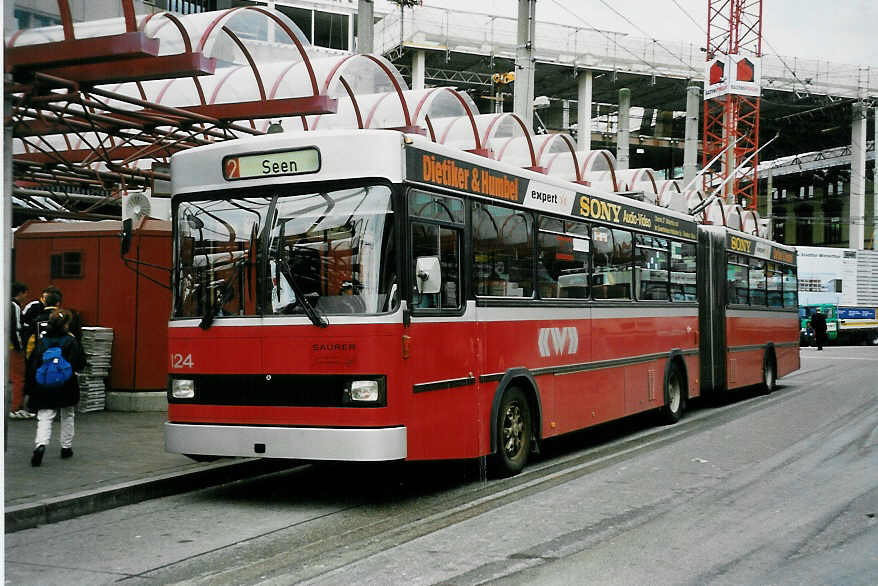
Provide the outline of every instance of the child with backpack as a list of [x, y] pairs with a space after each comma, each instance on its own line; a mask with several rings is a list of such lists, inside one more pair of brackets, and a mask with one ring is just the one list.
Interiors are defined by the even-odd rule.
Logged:
[[31, 466], [39, 466], [51, 437], [53, 420], [59, 410], [61, 422], [60, 430], [61, 458], [68, 458], [73, 455], [72, 442], [74, 435], [74, 421], [75, 407], [81, 398], [75, 373], [85, 369], [86, 361], [81, 345], [69, 331], [69, 325], [72, 315], [67, 309], [56, 309], [49, 315], [44, 334], [35, 342], [35, 346], [28, 359], [27, 384], [30, 391], [29, 409], [37, 412], [37, 426], [34, 451], [31, 460]]

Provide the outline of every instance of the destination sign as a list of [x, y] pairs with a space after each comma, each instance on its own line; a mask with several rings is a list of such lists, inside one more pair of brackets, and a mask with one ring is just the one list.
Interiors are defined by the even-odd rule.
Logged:
[[407, 178], [411, 180], [521, 204], [535, 210], [577, 216], [582, 218], [665, 235], [693, 240], [697, 239], [697, 226], [694, 221], [677, 218], [654, 211], [619, 203], [604, 198], [579, 193], [534, 180], [529, 180], [462, 161], [409, 147], [406, 162]]
[[788, 264], [795, 264], [796, 256], [794, 252], [783, 249], [766, 242], [744, 237], [739, 235], [727, 233], [727, 249], [730, 251]]
[[247, 179], [263, 177], [294, 175], [317, 172], [320, 168], [320, 154], [317, 148], [310, 147], [302, 149], [242, 155], [234, 155], [225, 157], [222, 164], [224, 177], [228, 180]]

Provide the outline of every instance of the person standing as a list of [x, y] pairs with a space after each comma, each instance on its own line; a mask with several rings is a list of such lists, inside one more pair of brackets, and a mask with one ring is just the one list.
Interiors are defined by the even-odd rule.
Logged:
[[45, 335], [39, 338], [35, 348], [28, 359], [27, 380], [29, 395], [29, 408], [37, 412], [37, 425], [34, 450], [31, 459], [31, 466], [40, 466], [52, 433], [52, 423], [57, 413], [60, 412], [60, 429], [61, 459], [73, 457], [72, 443], [74, 436], [75, 406], [79, 403], [80, 393], [77, 379], [74, 373], [82, 371], [86, 365], [85, 355], [80, 344], [68, 330], [71, 313], [63, 309], [57, 309], [51, 313], [46, 324]]
[[25, 419], [34, 417], [34, 414], [25, 409], [24, 395], [25, 375], [25, 350], [26, 340], [23, 335], [22, 308], [27, 299], [28, 290], [27, 286], [19, 282], [13, 282], [11, 290], [11, 301], [9, 325], [9, 350], [8, 355], [10, 379], [12, 390], [9, 419]]
[[826, 317], [822, 313], [820, 308], [818, 307], [813, 315], [811, 316], [809, 324], [814, 333], [818, 351], [822, 351], [827, 339], [827, 330]]
[[[48, 305], [60, 305], [62, 297], [60, 289], [53, 285], [49, 285], [42, 290], [39, 298], [28, 303], [22, 308], [22, 323], [23, 325], [22, 338], [26, 344], [36, 329], [36, 324], [37, 316], [41, 314]], [[55, 295], [54, 299], [57, 301], [53, 304], [46, 304], [47, 298], [51, 294]]]
[[[30, 359], [31, 355], [39, 340], [44, 336], [49, 317], [55, 310], [60, 309], [62, 298], [61, 291], [54, 287], [48, 287], [42, 294], [39, 301], [30, 303], [26, 308], [24, 314], [25, 325], [27, 338], [25, 350], [26, 354], [26, 359]], [[41, 310], [34, 312], [35, 304], [39, 302]]]

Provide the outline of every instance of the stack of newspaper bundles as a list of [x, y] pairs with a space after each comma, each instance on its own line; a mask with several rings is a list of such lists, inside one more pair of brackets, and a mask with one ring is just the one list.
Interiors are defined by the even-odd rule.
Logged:
[[111, 355], [114, 333], [112, 328], [98, 327], [83, 327], [81, 340], [87, 363], [86, 367], [78, 376], [80, 391], [80, 401], [78, 407], [79, 412], [97, 411], [105, 409], [106, 401], [106, 378], [108, 377], [111, 363]]

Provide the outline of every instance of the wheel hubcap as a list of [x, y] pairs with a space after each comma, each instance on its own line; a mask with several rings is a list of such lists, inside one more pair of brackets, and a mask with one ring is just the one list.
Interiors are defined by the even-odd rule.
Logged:
[[504, 416], [502, 434], [503, 432], [503, 448], [507, 457], [513, 458], [520, 452], [523, 441], [524, 425], [520, 405], [517, 403], [511, 403], [506, 410]]

